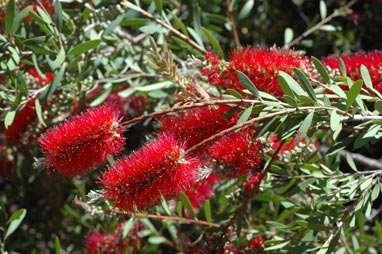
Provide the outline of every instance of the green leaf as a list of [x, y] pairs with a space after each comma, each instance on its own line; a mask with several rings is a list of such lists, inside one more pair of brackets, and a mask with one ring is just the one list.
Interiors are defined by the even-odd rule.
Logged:
[[134, 219], [135, 221], [134, 217], [131, 217], [125, 224], [123, 227], [122, 236], [123, 240], [125, 238], [130, 230], [134, 225]]
[[370, 75], [368, 69], [363, 65], [361, 65], [360, 69], [362, 77], [366, 87], [369, 88], [373, 88], [373, 87]]
[[228, 93], [236, 98], [241, 99], [243, 98], [241, 94], [235, 90], [231, 89], [227, 89], [227, 91]]
[[378, 184], [375, 185], [372, 192], [371, 197], [371, 201], [373, 201], [377, 199], [379, 195], [381, 188], [381, 184], [379, 181]]
[[336, 154], [340, 151], [344, 149], [354, 138], [353, 134], [348, 136], [342, 139], [336, 143], [326, 152], [326, 156], [331, 156]]
[[49, 55], [52, 56], [57, 54], [55, 52], [38, 46], [26, 44], [24, 44], [25, 46], [35, 52], [46, 55]]
[[240, 71], [236, 71], [238, 77], [241, 83], [254, 95], [258, 98], [260, 99], [261, 98], [257, 88], [256, 87], [252, 82], [244, 73]]
[[288, 45], [293, 39], [293, 30], [289, 27], [287, 27], [284, 32], [284, 45]]
[[314, 111], [313, 111], [308, 114], [308, 115], [304, 120], [301, 125], [299, 129], [300, 133], [300, 135], [301, 139], [305, 137], [312, 123], [312, 122], [314, 115]]
[[187, 36], [188, 38], [188, 33], [186, 27], [179, 17], [175, 14], [169, 10], [167, 10], [172, 16], [181, 30], [183, 34]]
[[18, 210], [12, 214], [7, 223], [10, 226], [8, 226], [5, 238], [9, 237], [18, 227], [21, 223], [25, 217], [26, 215], [27, 210], [25, 209], [20, 209]]
[[285, 102], [286, 102], [290, 105], [297, 108], [298, 106], [298, 104], [295, 98], [288, 95], [285, 95], [281, 98], [283, 98]]
[[63, 20], [63, 14], [62, 16], [63, 12], [62, 7], [60, 1], [56, 0], [54, 4], [55, 6], [55, 14], [56, 24], [58, 31], [60, 31], [62, 30]]
[[87, 41], [78, 45], [77, 45], [68, 52], [67, 56], [76, 55], [78, 55], [86, 52], [97, 47], [100, 44], [101, 40], [97, 39], [99, 40], [95, 40]]
[[182, 202], [179, 201], [177, 204], [177, 212], [179, 217], [183, 217], [183, 209]]
[[7, 34], [10, 34], [11, 29], [13, 25], [16, 12], [16, 10], [14, 0], [10, 0], [7, 5], [5, 13], [5, 17], [4, 21], [5, 25], [5, 30]]
[[350, 89], [347, 94], [346, 107], [349, 108], [353, 103], [356, 99], [356, 98], [359, 94], [361, 90], [363, 84], [361, 83], [363, 82], [355, 82]]
[[211, 223], [212, 222], [211, 209], [210, 200], [207, 200], [204, 205], [204, 213], [207, 221]]
[[187, 27], [187, 30], [195, 40], [199, 46], [200, 45], [203, 49], [205, 49], [202, 38], [195, 32], [195, 30], [190, 27]]
[[238, 106], [235, 106], [226, 111], [222, 117], [222, 119], [227, 119], [231, 117], [239, 108]]
[[373, 125], [372, 125], [361, 133], [356, 139], [354, 143], [354, 149], [357, 149], [363, 146], [367, 143], [378, 133], [380, 126], [381, 125], [375, 124]]
[[60, 83], [61, 83], [61, 79], [62, 79], [65, 72], [65, 70], [66, 64], [64, 63], [61, 67], [54, 79], [48, 86], [41, 94], [40, 96], [40, 100], [44, 100], [48, 99], [49, 96], [53, 94], [53, 93], [57, 88]]
[[336, 110], [332, 110], [331, 114], [330, 115], [330, 127], [332, 131], [336, 131], [337, 129], [342, 127], [341, 124], [340, 120], [340, 116]]
[[123, 98], [124, 98], [128, 97], [136, 92], [136, 91], [134, 87], [130, 87], [126, 89], [119, 92], [118, 91], [118, 96], [119, 96]]
[[65, 60], [65, 51], [63, 47], [61, 47], [59, 52], [55, 60], [53, 61], [52, 61], [48, 58], [47, 60], [49, 65], [52, 70], [54, 70], [58, 68]]
[[55, 252], [56, 254], [60, 254], [61, 252], [61, 247], [59, 238], [56, 236], [55, 241]]
[[129, 8], [138, 12], [140, 12], [140, 8], [137, 6], [127, 1], [123, 1], [122, 3], [121, 1], [121, 4], [128, 7]]
[[133, 88], [138, 91], [142, 91], [146, 92], [160, 89], [169, 87], [169, 86], [174, 83], [170, 81], [162, 81], [160, 82], [144, 86], [138, 87]]
[[318, 59], [312, 56], [311, 58], [314, 65], [317, 70], [320, 74], [323, 79], [326, 83], [330, 84], [331, 82], [329, 75], [326, 69]]
[[369, 187], [373, 180], [373, 178], [369, 178], [363, 182], [360, 186], [360, 190], [362, 191]]
[[155, 5], [158, 13], [161, 14], [163, 9], [162, 2], [161, 0], [154, 0]]
[[22, 10], [23, 11], [18, 12], [14, 19], [12, 27], [10, 33], [11, 36], [13, 36], [20, 26], [21, 22], [26, 18], [29, 16], [29, 11], [33, 9], [33, 7], [34, 6], [30, 5], [26, 7]]
[[265, 251], [276, 250], [281, 249], [285, 247], [289, 244], [290, 241], [286, 241], [288, 242], [285, 242], [275, 245], [268, 247], [264, 249]]
[[343, 60], [341, 59], [343, 58], [339, 58], [339, 64], [341, 72], [344, 77], [347, 77], [347, 73], [345, 64]]
[[323, 96], [324, 106], [330, 107], [331, 105], [331, 103], [329, 99], [326, 95]]
[[41, 124], [45, 127], [46, 127], [46, 125], [43, 119], [42, 112], [42, 110], [39, 99], [36, 99], [35, 102], [35, 107], [36, 113]]
[[294, 68], [294, 72], [297, 78], [300, 82], [302, 86], [308, 94], [310, 98], [311, 98], [315, 101], [317, 101], [317, 98], [313, 88], [310, 83], [303, 71], [299, 70], [301, 69]]
[[375, 102], [374, 107], [381, 115], [382, 111], [382, 101], [379, 100]]
[[327, 13], [327, 9], [326, 4], [324, 0], [320, 0], [319, 9], [320, 7], [320, 13], [321, 19], [327, 18], [326, 17]]
[[171, 212], [169, 208], [166, 200], [161, 193], [161, 203], [162, 207], [166, 213], [166, 214], [170, 216], [171, 214]]
[[183, 192], [180, 193], [180, 198], [183, 205], [187, 210], [191, 217], [195, 217], [195, 214], [192, 206], [189, 199], [185, 193]]
[[223, 50], [222, 49], [219, 43], [216, 39], [205, 27], [201, 27], [201, 29], [211, 44], [214, 50], [222, 57], [224, 56]]
[[25, 80], [21, 72], [18, 72], [17, 75], [17, 82], [18, 86], [17, 87], [22, 94], [26, 96], [28, 95], [28, 88]]
[[240, 12], [238, 16], [238, 20], [242, 20], [248, 17], [250, 14], [252, 10], [255, 3], [255, 1], [253, 0], [247, 0], [240, 11]]
[[247, 121], [249, 118], [251, 114], [253, 109], [253, 105], [251, 105], [251, 106], [244, 110], [244, 111], [241, 115], [237, 123], [238, 124], [240, 124]]
[[150, 19], [142, 18], [131, 18], [123, 20], [120, 24], [122, 26], [140, 26], [150, 21], [148, 20]]
[[110, 86], [106, 89], [103, 91], [102, 92], [99, 96], [92, 101], [89, 106], [92, 107], [98, 106], [99, 105], [104, 101], [105, 101], [111, 92], [112, 92], [113, 87], [110, 83]]
[[148, 242], [151, 244], [160, 244], [166, 242], [166, 239], [164, 237], [160, 236], [152, 236], [148, 238]]
[[295, 80], [288, 74], [282, 71], [279, 71], [279, 77], [281, 76], [285, 81], [288, 85], [292, 91], [298, 95], [307, 95], [307, 94]]
[[5, 116], [4, 123], [6, 129], [11, 125], [15, 117], [16, 113], [16, 111], [14, 110], [9, 110], [6, 114]]
[[357, 172], [358, 171], [355, 163], [353, 159], [349, 153], [346, 153], [346, 160], [349, 165], [353, 170]]
[[120, 24], [124, 19], [126, 15], [125, 14], [121, 14], [117, 16], [108, 26], [103, 32], [101, 36], [102, 36], [102, 37], [107, 35], [111, 33], [119, 24], [120, 26]]

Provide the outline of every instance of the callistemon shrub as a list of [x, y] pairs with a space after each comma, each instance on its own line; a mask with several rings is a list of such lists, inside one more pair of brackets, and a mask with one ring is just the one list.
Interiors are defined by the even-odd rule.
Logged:
[[278, 75], [280, 70], [293, 76], [293, 68], [300, 68], [309, 71], [312, 67], [311, 61], [304, 55], [298, 54], [292, 50], [263, 47], [245, 47], [232, 51], [229, 55], [230, 58], [228, 62], [221, 61], [217, 61], [215, 55], [208, 54], [206, 58], [211, 59], [211, 67], [202, 69], [202, 74], [208, 77], [208, 80], [211, 85], [221, 87], [233, 89], [240, 92], [245, 88], [240, 81], [235, 71], [240, 71], [247, 75], [257, 88], [262, 91], [266, 92], [278, 97], [282, 96], [283, 92], [278, 82]]
[[[223, 105], [217, 105], [219, 106], [200, 107], [177, 113], [165, 116], [159, 119], [160, 124], [163, 132], [170, 132], [175, 134], [177, 139], [186, 144], [186, 148], [189, 148], [217, 133], [236, 124], [238, 118], [237, 113], [228, 118], [224, 119], [223, 115], [231, 108]], [[203, 147], [195, 154], [199, 155]]]
[[262, 156], [263, 145], [254, 138], [253, 137], [254, 128], [245, 128], [236, 133], [232, 132], [214, 142], [209, 148], [209, 153], [211, 157], [212, 163], [214, 166], [215, 174], [225, 177], [236, 177], [245, 176], [251, 172], [259, 169]]
[[341, 72], [339, 64], [339, 58], [342, 59], [346, 67], [346, 72], [347, 76], [356, 81], [357, 80], [362, 79], [360, 68], [363, 65], [368, 69], [374, 88], [380, 92], [382, 92], [382, 67], [381, 69], [382, 61], [382, 51], [371, 51], [373, 52], [361, 53], [357, 53], [345, 55], [331, 56], [322, 59], [323, 66], [329, 67], [333, 71], [337, 71], [338, 75], [340, 72], [343, 76], [345, 74]]
[[120, 125], [120, 118], [114, 107], [110, 106], [100, 106], [102, 107], [93, 108], [78, 116], [75, 116], [68, 121], [59, 125], [58, 127], [49, 130], [39, 139], [39, 143], [42, 148], [44, 156], [42, 162], [44, 165], [57, 171], [63, 176], [70, 177], [84, 173], [105, 163], [110, 156], [118, 155], [123, 149], [125, 138], [120, 135], [124, 131]]
[[129, 156], [121, 159], [104, 173], [100, 182], [105, 193], [105, 198], [114, 201], [114, 206], [121, 208], [128, 211], [140, 210], [144, 210], [161, 201], [161, 194], [166, 199], [171, 199], [179, 192], [186, 189], [196, 180], [198, 171], [199, 164], [197, 160], [185, 156], [184, 146], [178, 144], [174, 135], [165, 133], [155, 139], [152, 140], [143, 147]]

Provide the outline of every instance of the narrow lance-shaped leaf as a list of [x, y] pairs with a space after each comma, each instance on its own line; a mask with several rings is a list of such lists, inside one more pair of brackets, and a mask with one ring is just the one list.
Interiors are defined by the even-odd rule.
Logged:
[[317, 101], [317, 98], [313, 88], [311, 85], [309, 81], [305, 75], [302, 71], [296, 68], [294, 68], [294, 72], [296, 76], [300, 82], [302, 86], [311, 98], [315, 101]]
[[201, 28], [201, 29], [211, 44], [214, 50], [222, 57], [224, 57], [223, 51], [219, 43], [216, 39], [206, 28], [202, 27]]
[[183, 205], [191, 216], [194, 217], [195, 215], [194, 211], [189, 199], [185, 193], [183, 192], [181, 192], [180, 197], [181, 201]]
[[339, 58], [339, 63], [340, 69], [341, 71], [343, 76], [346, 77], [347, 77], [347, 74], [346, 67], [343, 60], [341, 59], [343, 58]]
[[26, 215], [27, 210], [25, 209], [20, 209], [13, 213], [7, 223], [9, 225], [7, 229], [5, 238], [6, 238], [12, 234], [19, 226], [25, 217]]
[[356, 99], [360, 92], [363, 84], [362, 82], [355, 82], [350, 89], [347, 94], [346, 107], [349, 108]]
[[36, 99], [35, 102], [35, 108], [38, 118], [40, 122], [43, 126], [46, 126], [45, 122], [44, 122], [42, 114], [42, 110], [41, 105], [39, 99]]
[[68, 52], [67, 56], [76, 55], [78, 55], [86, 52], [97, 47], [100, 44], [101, 40], [90, 40], [92, 41], [87, 41], [78, 45], [77, 45], [72, 49]]
[[323, 79], [326, 83], [330, 84], [331, 82], [329, 75], [326, 69], [318, 59], [312, 56], [312, 61], [315, 67], [318, 71]]
[[295, 94], [300, 95], [307, 95], [306, 93], [296, 81], [296, 80], [287, 73], [283, 72], [284, 71], [279, 71], [279, 76], [283, 77], [284, 79]]
[[254, 95], [258, 98], [260, 99], [261, 98], [257, 88], [256, 87], [252, 82], [244, 73], [240, 71], [236, 71], [238, 77], [241, 83]]
[[11, 29], [14, 22], [15, 15], [16, 11], [14, 0], [10, 0], [7, 5], [5, 13], [5, 21], [4, 19], [5, 25], [5, 30], [7, 34], [10, 34]]

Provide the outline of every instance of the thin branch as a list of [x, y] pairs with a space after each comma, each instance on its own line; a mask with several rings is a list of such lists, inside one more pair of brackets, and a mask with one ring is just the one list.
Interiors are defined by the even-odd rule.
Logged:
[[[175, 112], [182, 111], [194, 108], [207, 106], [216, 105], [238, 104], [245, 103], [254, 104], [258, 104], [262, 103], [262, 102], [258, 100], [236, 99], [230, 99], [226, 100], [217, 100], [205, 101], [197, 103], [189, 104], [177, 107], [170, 108], [162, 111], [150, 113], [150, 114], [137, 117], [128, 121], [120, 124], [123, 126], [127, 126], [134, 123], [150, 118], [155, 117], [166, 114]], [[284, 103], [279, 102], [282, 106]]]
[[[356, 163], [371, 169], [382, 169], [382, 161], [367, 157], [361, 154], [351, 152], [343, 150], [339, 152], [339, 153], [341, 157], [346, 158], [347, 155], [350, 155], [351, 157]], [[328, 147], [324, 145], [320, 145], [319, 149], [321, 152], [326, 153], [329, 149]], [[374, 171], [369, 171], [372, 172], [376, 172]], [[364, 172], [366, 171], [361, 171]]]
[[181, 33], [166, 23], [162, 20], [155, 18], [154, 16], [142, 9], [138, 6], [128, 1], [125, 2], [129, 2], [130, 5], [134, 5], [134, 10], [135, 10], [141, 13], [142, 15], [155, 22], [167, 29], [167, 30], [175, 36], [185, 41], [200, 52], [204, 53], [207, 51], [204, 49], [194, 41], [185, 35]]
[[330, 235], [326, 241], [323, 246], [329, 246], [330, 242], [344, 225], [345, 222], [350, 213], [357, 205], [366, 195], [374, 186], [374, 185], [378, 183], [379, 179], [380, 178], [376, 178], [362, 193], [360, 197], [349, 207], [346, 209], [342, 217], [340, 222], [337, 226], [337, 227]]
[[[256, 183], [253, 189], [251, 189], [246, 198], [235, 212], [234, 216], [232, 217], [230, 221], [224, 228], [221, 235], [220, 240], [222, 240], [227, 233], [230, 227], [241, 213], [244, 208], [245, 207], [246, 207], [248, 203], [256, 192], [258, 191], [261, 183], [267, 174], [270, 168], [274, 161], [277, 157], [279, 152], [285, 141], [284, 139], [282, 142], [272, 156], [272, 157], [266, 168], [265, 168], [263, 172], [261, 172], [259, 180]], [[223, 248], [224, 244], [222, 247]]]
[[327, 23], [340, 14], [348, 9], [358, 1], [356, 0], [352, 0], [342, 7], [338, 9], [337, 9], [330, 15], [323, 19], [318, 23], [317, 24], [306, 31], [291, 42], [285, 46], [283, 47], [288, 48], [289, 48], [300, 42], [303, 39], [317, 30], [322, 26]]
[[325, 107], [321, 106], [317, 107], [309, 106], [310, 107], [293, 108], [287, 109], [280, 111], [272, 113], [266, 115], [253, 118], [247, 121], [242, 123], [226, 129], [206, 139], [190, 148], [185, 153], [189, 153], [212, 141], [229, 133], [236, 130], [256, 123], [260, 121], [282, 115], [293, 113], [306, 111], [325, 110], [335, 110], [341, 114], [349, 115], [351, 116], [348, 117], [353, 116], [347, 112], [341, 110], [337, 108], [329, 107]]
[[231, 6], [231, 2], [230, 0], [226, 0], [227, 7], [228, 13], [228, 14], [232, 28], [232, 31], [237, 48], [240, 48], [241, 46], [237, 30], [233, 15]]

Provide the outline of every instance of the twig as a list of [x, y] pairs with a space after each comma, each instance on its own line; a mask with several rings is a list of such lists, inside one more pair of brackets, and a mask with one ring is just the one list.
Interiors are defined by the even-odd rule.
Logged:
[[228, 13], [228, 14], [232, 28], [232, 31], [237, 48], [240, 48], [241, 46], [239, 39], [239, 38], [236, 26], [233, 15], [231, 6], [231, 2], [230, 0], [226, 0], [227, 7]]
[[[367, 157], [361, 154], [342, 150], [339, 153], [341, 157], [346, 158], [346, 155], [350, 155], [353, 160], [357, 163], [371, 169], [382, 169], [382, 161], [377, 160], [372, 158]], [[320, 145], [319, 150], [324, 153], [326, 153], [329, 149], [328, 147], [324, 145]], [[374, 172], [376, 171], [372, 171], [370, 172]], [[361, 171], [364, 172], [366, 171]]]
[[[184, 218], [173, 216], [169, 216], [153, 214], [137, 213], [117, 210], [115, 209], [111, 209], [107, 211], [109, 213], [121, 215], [125, 215], [133, 217], [140, 217], [153, 219], [160, 220], [171, 220], [189, 224], [196, 224], [210, 227], [219, 228], [222, 226], [221, 225], [197, 219], [192, 219]], [[92, 208], [86, 203], [81, 200], [76, 196], [75, 195], [73, 202], [78, 205], [80, 206], [87, 211], [91, 211]], [[244, 233], [256, 233], [260, 232], [258, 230], [250, 229], [242, 229], [240, 230]], [[273, 232], [267, 232], [265, 233], [272, 234], [274, 233]]]
[[283, 47], [288, 48], [289, 48], [300, 42], [300, 41], [306, 37], [311, 34], [318, 29], [323, 25], [327, 23], [344, 11], [351, 7], [357, 0], [352, 0], [341, 8], [337, 9], [330, 15], [323, 19], [318, 23], [306, 31], [291, 42], [285, 46]]
[[258, 104], [262, 103], [262, 102], [258, 100], [236, 99], [229, 99], [225, 100], [213, 100], [196, 103], [184, 105], [182, 106], [166, 109], [162, 111], [150, 113], [150, 114], [137, 117], [128, 121], [120, 124], [123, 126], [127, 126], [134, 123], [150, 118], [155, 117], [166, 114], [185, 110], [194, 108], [207, 106], [214, 105], [235, 104], [247, 103], [254, 104]]
[[131, 78], [131, 79], [144, 77], [155, 78], [159, 78], [160, 76], [161, 75], [146, 73], [132, 73], [130, 74], [118, 75], [117, 77], [101, 79], [96, 81], [96, 83], [106, 83], [121, 79], [126, 78]]
[[177, 37], [185, 41], [200, 52], [205, 53], [206, 51], [199, 45], [188, 37], [178, 31], [163, 21], [159, 19], [156, 18], [149, 13], [142, 9], [138, 6], [130, 2], [125, 0], [125, 2], [129, 2], [130, 5], [134, 5], [134, 10], [135, 10], [141, 13], [142, 15], [155, 22], [167, 29], [168, 31]]
[[256, 123], [257, 122], [267, 119], [282, 115], [299, 112], [305, 111], [324, 110], [335, 110], [340, 113], [343, 114], [353, 116], [347, 112], [341, 110], [337, 108], [329, 107], [325, 107], [321, 106], [317, 107], [312, 107], [308, 106], [310, 107], [293, 108], [287, 109], [273, 113], [268, 114], [266, 115], [253, 118], [247, 121], [242, 123], [226, 129], [206, 139], [190, 148], [185, 153], [189, 153], [212, 141], [229, 133], [236, 130]]
[[340, 222], [337, 227], [330, 235], [326, 241], [323, 246], [327, 246], [329, 245], [331, 241], [343, 226], [346, 220], [350, 213], [353, 209], [366, 195], [374, 186], [379, 180], [379, 178], [376, 178], [362, 193], [360, 197], [349, 207], [346, 209], [342, 217]]
[[[279, 152], [285, 141], [284, 139], [282, 142], [272, 156], [272, 157], [269, 163], [262, 173], [261, 171], [259, 180], [256, 183], [254, 187], [248, 194], [246, 198], [235, 212], [234, 216], [232, 217], [230, 221], [224, 228], [221, 235], [220, 240], [222, 240], [227, 233], [230, 227], [241, 213], [244, 208], [248, 203], [251, 199], [255, 192], [257, 192], [263, 179], [264, 179], [268, 172], [275, 159], [276, 159]], [[222, 249], [224, 246], [223, 244]]]

